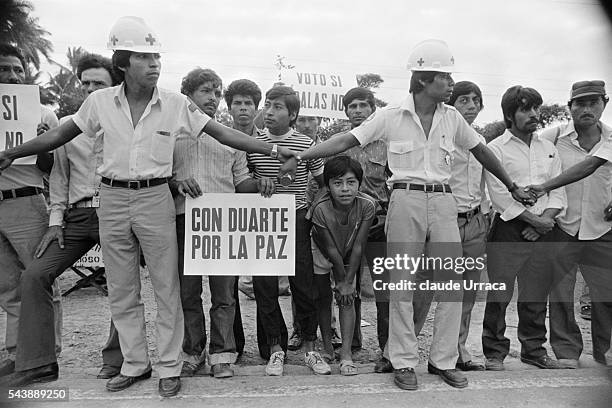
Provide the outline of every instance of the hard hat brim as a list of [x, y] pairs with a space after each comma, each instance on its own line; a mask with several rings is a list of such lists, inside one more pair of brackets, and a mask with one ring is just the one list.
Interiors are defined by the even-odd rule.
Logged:
[[429, 67], [422, 67], [424, 68], [418, 67], [412, 67], [411, 66], [410, 71], [414, 72], [419, 71], [438, 72], [445, 73], [449, 73], [449, 74], [454, 72], [454, 67], [435, 67], [437, 68]]
[[164, 53], [164, 51], [160, 48], [155, 49], [155, 48], [148, 46], [108, 46], [107, 49], [114, 51], [124, 50], [139, 53]]

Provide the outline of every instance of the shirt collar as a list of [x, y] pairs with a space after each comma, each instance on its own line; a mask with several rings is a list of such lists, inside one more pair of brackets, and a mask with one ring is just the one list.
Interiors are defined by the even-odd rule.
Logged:
[[[572, 141], [576, 141], [578, 136], [577, 132], [575, 128], [573, 120], [570, 120], [561, 131], [558, 138], [569, 136]], [[602, 139], [612, 140], [612, 128], [599, 120], [599, 124], [602, 130]]]
[[[414, 93], [410, 93], [400, 106], [401, 110], [406, 110], [410, 112], [416, 116], [416, 110], [414, 100]], [[448, 110], [449, 106], [442, 102], [439, 102], [436, 106], [436, 112], [440, 112], [438, 113], [443, 114]]]
[[[122, 84], [116, 87], [114, 91], [114, 101], [117, 106], [121, 106], [122, 102], [127, 102], [125, 91], [125, 82], [122, 82]], [[156, 86], [152, 95], [150, 102], [151, 106], [158, 102], [161, 106], [162, 100], [162, 94], [157, 86]]]
[[[506, 130], [500, 137], [504, 145], [505, 144], [506, 144], [515, 137], [509, 129], [506, 129]], [[532, 142], [541, 140], [538, 134], [534, 132], [533, 134], [532, 132]], [[519, 141], [521, 139], [515, 138]]]

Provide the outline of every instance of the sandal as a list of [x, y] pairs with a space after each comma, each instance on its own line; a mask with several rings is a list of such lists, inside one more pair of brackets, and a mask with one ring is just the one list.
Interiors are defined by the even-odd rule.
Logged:
[[348, 376], [358, 375], [358, 370], [353, 361], [349, 360], [341, 360], [340, 363], [340, 371], [341, 375]]

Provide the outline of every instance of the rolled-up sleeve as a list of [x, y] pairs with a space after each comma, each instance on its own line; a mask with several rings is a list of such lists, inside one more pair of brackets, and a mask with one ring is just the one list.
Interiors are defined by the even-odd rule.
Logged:
[[361, 146], [363, 146], [376, 140], [384, 139], [386, 138], [385, 131], [385, 114], [386, 110], [381, 109], [376, 111], [359, 126], [351, 130], [350, 132], [359, 142]]
[[84, 133], [95, 137], [101, 128], [99, 120], [95, 93], [88, 96], [72, 119], [76, 126]]

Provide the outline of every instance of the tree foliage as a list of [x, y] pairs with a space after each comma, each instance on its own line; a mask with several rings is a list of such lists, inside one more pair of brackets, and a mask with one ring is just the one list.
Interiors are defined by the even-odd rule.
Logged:
[[[366, 73], [364, 74], [357, 75], [357, 82], [358, 86], [366, 88], [371, 90], [375, 93], [373, 90], [379, 88], [384, 81], [382, 77], [378, 74], [374, 73]], [[380, 99], [375, 96], [375, 105], [378, 107], [384, 107], [388, 103]]]
[[53, 48], [51, 41], [45, 38], [51, 34], [42, 28], [38, 23], [38, 19], [29, 15], [35, 9], [30, 2], [25, 0], [0, 0], [0, 37], [2, 41], [19, 47], [23, 52], [28, 64], [32, 64], [36, 70], [40, 70], [41, 59], [41, 55], [48, 60]]
[[570, 120], [571, 116], [566, 106], [557, 104], [543, 104], [540, 109], [540, 114], [539, 125], [541, 128], [545, 128], [553, 124], [560, 122], [566, 122]]

